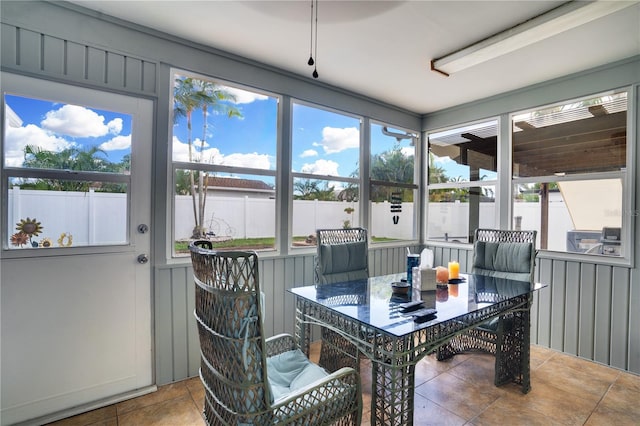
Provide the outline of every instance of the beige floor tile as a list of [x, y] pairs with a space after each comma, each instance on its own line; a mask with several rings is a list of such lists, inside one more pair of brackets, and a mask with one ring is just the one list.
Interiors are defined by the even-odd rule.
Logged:
[[631, 391], [640, 392], [640, 375], [630, 374], [632, 373], [621, 372], [615, 382], [615, 385], [620, 386]]
[[117, 425], [117, 415], [115, 405], [109, 406], [94, 410], [75, 416], [64, 419], [50, 424], [50, 425], [61, 426], [86, 426], [90, 425], [94, 426], [105, 425]]
[[510, 425], [529, 426], [547, 426], [555, 423], [546, 416], [523, 404], [516, 398], [508, 398], [502, 397], [498, 399], [479, 415], [469, 422], [476, 426]]
[[495, 375], [495, 357], [491, 355], [477, 354], [450, 369], [448, 373], [468, 382], [483, 386], [489, 384], [493, 384]]
[[617, 370], [571, 356], [560, 354], [556, 354], [542, 365], [535, 370], [535, 377], [539, 380], [552, 385], [568, 394], [579, 395], [595, 404], [602, 398], [619, 374]]
[[503, 397], [505, 403], [521, 406], [524, 409], [537, 412], [551, 420], [549, 424], [578, 425], [582, 425], [587, 419], [597, 405], [597, 401], [594, 402], [591, 397], [585, 399], [580, 392], [567, 392], [564, 388], [555, 386], [532, 377], [532, 390], [526, 395], [519, 392], [505, 392]]
[[205, 392], [204, 387], [199, 377], [195, 377], [185, 381], [185, 384], [196, 406], [201, 413], [204, 409], [204, 404]]
[[465, 420], [450, 411], [427, 399], [418, 394], [415, 395], [414, 404], [415, 409], [414, 414], [414, 426], [457, 426], [465, 424]]
[[416, 388], [415, 392], [444, 408], [466, 420], [470, 420], [478, 415], [504, 393], [492, 385], [480, 386], [467, 382], [448, 373], [443, 373], [437, 377], [423, 384]]
[[451, 369], [468, 359], [471, 356], [467, 354], [460, 354], [446, 360], [438, 361], [435, 354], [427, 355], [416, 364], [415, 373], [415, 383], [417, 387], [426, 381], [430, 380], [438, 375]]
[[537, 368], [545, 362], [547, 361], [554, 355], [555, 351], [535, 345], [530, 345], [530, 368], [533, 370]]
[[614, 383], [604, 397], [586, 423], [588, 425], [610, 424], [621, 425], [640, 425], [640, 391], [636, 391], [636, 385], [635, 380], [628, 380], [632, 382], [628, 384], [626, 379]]
[[146, 395], [135, 398], [116, 404], [117, 414], [119, 416], [125, 413], [162, 402], [182, 397], [189, 396], [189, 392], [184, 381], [183, 381], [159, 387], [157, 391]]
[[178, 426], [198, 426], [206, 424], [203, 419], [190, 396], [188, 395], [182, 397], [176, 398], [130, 411], [118, 416], [118, 426]]

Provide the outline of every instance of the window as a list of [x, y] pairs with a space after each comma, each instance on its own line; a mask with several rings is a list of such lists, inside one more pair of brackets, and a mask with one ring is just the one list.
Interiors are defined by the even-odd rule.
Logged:
[[293, 247], [315, 245], [315, 233], [317, 228], [344, 228], [360, 226], [358, 202], [360, 198], [359, 177], [360, 133], [361, 119], [355, 117], [314, 107], [300, 103], [294, 103], [292, 117], [292, 160], [293, 194], [292, 243]]
[[276, 229], [275, 203], [276, 191], [276, 166], [278, 97], [183, 72], [175, 72], [173, 76], [173, 139], [172, 152], [174, 200], [173, 230], [174, 238], [174, 254], [187, 254], [190, 239], [205, 238], [213, 242], [214, 248], [229, 248], [263, 250], [274, 249]]
[[61, 99], [41, 99], [16, 93], [4, 93], [5, 122], [3, 140], [3, 171], [2, 175], [7, 219], [3, 249], [40, 249], [106, 245], [120, 245], [129, 243], [128, 224], [129, 198], [131, 183], [131, 140], [133, 120], [129, 114], [65, 102]]
[[372, 243], [380, 242], [417, 239], [417, 228], [418, 218], [417, 213], [418, 197], [417, 172], [418, 172], [416, 151], [417, 133], [413, 133], [391, 128], [382, 124], [372, 123], [370, 127], [371, 142], [370, 179], [370, 233]]
[[556, 251], [614, 256], [624, 256], [628, 235], [623, 212], [629, 210], [626, 186], [627, 174], [627, 92], [611, 92], [520, 113], [512, 115], [513, 207], [514, 223], [524, 229], [537, 229], [539, 248]]
[[460, 243], [471, 243], [474, 230], [479, 227], [496, 227], [496, 209], [495, 196], [497, 180], [497, 120], [490, 120], [428, 134], [429, 145], [428, 160], [428, 191], [429, 203], [427, 219], [427, 239]]

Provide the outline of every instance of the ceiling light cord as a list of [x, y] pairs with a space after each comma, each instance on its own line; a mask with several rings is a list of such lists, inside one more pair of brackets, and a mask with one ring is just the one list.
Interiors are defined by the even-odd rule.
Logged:
[[313, 13], [314, 11], [313, 0], [311, 0], [311, 4], [310, 25], [310, 55], [307, 63], [308, 63], [309, 67], [314, 65], [313, 52]]
[[[310, 56], [307, 62], [308, 66], [314, 66], [314, 70], [312, 74], [313, 78], [318, 78], [317, 65], [317, 41], [318, 23], [317, 25], [318, 17], [318, 0], [313, 0], [311, 0], [311, 6], [310, 29]], [[314, 32], [314, 1], [315, 1], [315, 35]]]

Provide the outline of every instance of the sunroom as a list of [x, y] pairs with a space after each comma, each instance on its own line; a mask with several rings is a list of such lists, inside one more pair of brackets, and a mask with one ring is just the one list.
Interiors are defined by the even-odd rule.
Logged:
[[[149, 20], [157, 13], [176, 17], [178, 2], [120, 2], [2, 1], [2, 223], [1, 316], [2, 424], [45, 423], [147, 394], [161, 387], [199, 376], [200, 349], [194, 314], [195, 295], [188, 245], [194, 238], [206, 238], [223, 248], [256, 250], [267, 309], [264, 334], [295, 333], [295, 301], [290, 289], [313, 284], [317, 229], [363, 227], [369, 231], [369, 271], [372, 277], [406, 271], [406, 253], [432, 249], [436, 266], [458, 260], [462, 272], [471, 272], [474, 231], [478, 228], [537, 230], [535, 278], [549, 286], [535, 294], [531, 315], [531, 344], [634, 376], [640, 375], [640, 284], [638, 239], [640, 82], [639, 2], [617, 2], [619, 9], [549, 39], [447, 76], [430, 68], [430, 61], [565, 4], [561, 2], [479, 2], [346, 2], [216, 2], [179, 7], [184, 21], [213, 12], [229, 17], [206, 41]], [[270, 53], [256, 40], [269, 34], [264, 26], [278, 29], [291, 48], [273, 47]], [[405, 28], [416, 28], [416, 21], [438, 31], [440, 39], [424, 43], [416, 32], [408, 43]], [[379, 54], [360, 66], [355, 46], [373, 43]], [[417, 61], [387, 57], [394, 48], [421, 58]], [[486, 22], [481, 33], [471, 30], [474, 10]], [[380, 22], [389, 22], [398, 33], [380, 34]], [[235, 28], [250, 18], [256, 32]], [[421, 76], [412, 91], [401, 80], [414, 81], [413, 72]], [[319, 78], [307, 63], [310, 46]], [[377, 87], [362, 87], [369, 77], [378, 78]], [[287, 64], [299, 55], [300, 68]], [[461, 19], [470, 24], [450, 30]], [[563, 52], [574, 48], [576, 59]]]

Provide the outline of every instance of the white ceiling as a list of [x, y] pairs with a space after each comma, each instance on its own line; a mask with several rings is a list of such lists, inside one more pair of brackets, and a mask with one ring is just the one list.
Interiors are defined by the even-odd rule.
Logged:
[[[511, 27], [564, 3], [556, 1], [352, 1], [318, 0], [317, 65], [319, 81], [366, 95], [417, 113], [427, 113], [544, 81], [640, 54], [640, 2], [630, 2], [630, 7], [509, 54], [446, 77], [430, 70], [430, 61]], [[274, 66], [312, 80], [313, 67], [307, 65], [310, 51], [311, 23], [311, 1], [120, 1], [80, 0], [73, 3], [151, 28]]]

